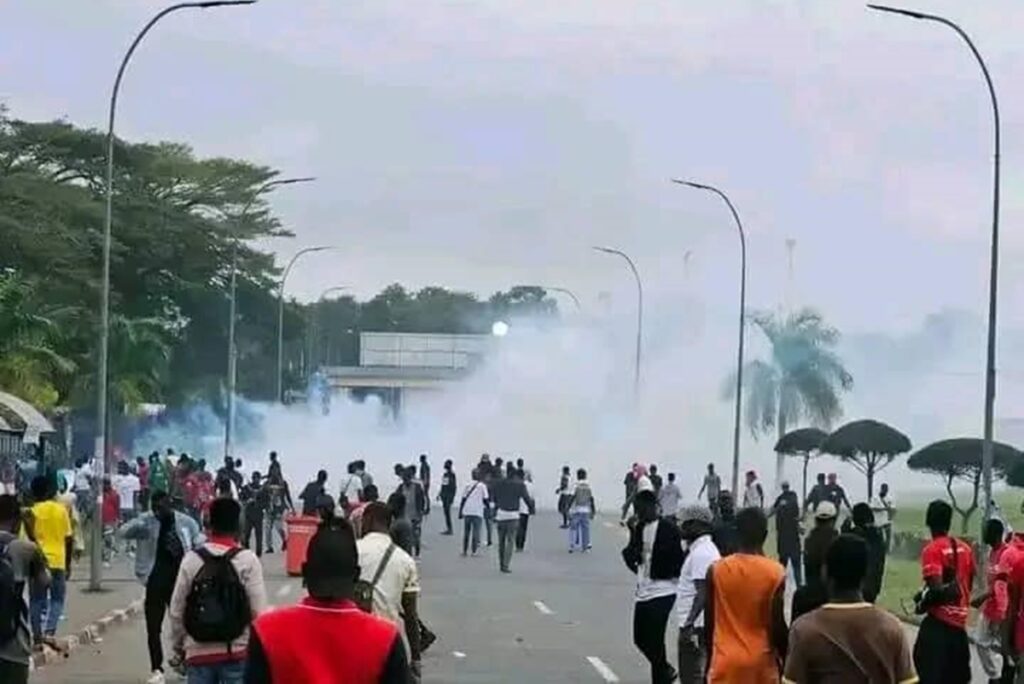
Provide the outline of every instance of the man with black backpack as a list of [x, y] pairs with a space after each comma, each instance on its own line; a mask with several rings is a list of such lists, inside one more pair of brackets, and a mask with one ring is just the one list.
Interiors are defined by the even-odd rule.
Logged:
[[254, 553], [238, 544], [240, 529], [240, 505], [236, 500], [223, 498], [214, 500], [209, 509], [209, 528], [206, 543], [184, 555], [170, 604], [171, 639], [175, 653], [183, 655], [190, 684], [240, 684], [243, 680], [245, 660], [251, 622], [268, 607], [260, 561]]
[[32, 641], [28, 618], [28, 608], [24, 600], [25, 583], [30, 581], [37, 586], [46, 586], [49, 582], [47, 563], [41, 550], [34, 542], [17, 538], [17, 533], [21, 520], [20, 510], [15, 495], [0, 495], [0, 681], [4, 684], [27, 684], [29, 675]]

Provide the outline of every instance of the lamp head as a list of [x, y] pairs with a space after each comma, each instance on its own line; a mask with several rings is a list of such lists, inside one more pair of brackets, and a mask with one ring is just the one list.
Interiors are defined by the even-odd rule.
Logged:
[[926, 19], [930, 17], [923, 13], [911, 10], [883, 5], [868, 3], [867, 7], [874, 10], [879, 11], [902, 15], [917, 19]]

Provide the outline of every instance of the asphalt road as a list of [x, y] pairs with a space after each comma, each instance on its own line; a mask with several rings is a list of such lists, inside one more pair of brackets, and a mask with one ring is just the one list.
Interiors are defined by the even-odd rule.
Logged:
[[[424, 682], [437, 683], [579, 682], [584, 683], [650, 681], [645, 662], [632, 645], [631, 634], [633, 580], [618, 557], [626, 533], [611, 521], [598, 519], [593, 527], [594, 551], [589, 554], [567, 554], [567, 537], [553, 514], [543, 514], [531, 520], [527, 549], [513, 559], [511, 575], [499, 574], [495, 548], [474, 559], [459, 556], [461, 538], [441, 536], [440, 510], [435, 512], [425, 526], [421, 568], [423, 588], [421, 615], [440, 638], [424, 658]], [[144, 624], [140, 619], [109, 632], [104, 642], [75, 653], [71, 661], [37, 671], [31, 681], [43, 683], [123, 684], [143, 682], [148, 674]], [[264, 558], [268, 595], [273, 605], [294, 603], [303, 594], [299, 581], [283, 574], [281, 554]], [[675, 659], [674, 618], [668, 629], [670, 659]]]

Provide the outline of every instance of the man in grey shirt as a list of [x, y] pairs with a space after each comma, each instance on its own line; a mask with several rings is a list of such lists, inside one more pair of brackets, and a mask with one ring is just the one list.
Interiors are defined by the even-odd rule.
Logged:
[[523, 480], [518, 478], [515, 464], [509, 463], [506, 477], [495, 481], [491, 484], [489, 496], [494, 505], [496, 522], [498, 530], [499, 558], [499, 566], [502, 573], [509, 573], [515, 538], [518, 529], [520, 505], [524, 501], [531, 515], [535, 513], [535, 504], [528, 491]]
[[[16, 587], [23, 596], [25, 583], [32, 581], [37, 588], [46, 586], [49, 582], [49, 574], [46, 560], [38, 546], [33, 542], [17, 538], [17, 531], [21, 522], [20, 510], [15, 495], [0, 495], [0, 553], [11, 561]], [[7, 684], [27, 684], [30, 670], [29, 664], [32, 646], [27, 607], [22, 599], [21, 616], [14, 638], [0, 645], [0, 682]]]

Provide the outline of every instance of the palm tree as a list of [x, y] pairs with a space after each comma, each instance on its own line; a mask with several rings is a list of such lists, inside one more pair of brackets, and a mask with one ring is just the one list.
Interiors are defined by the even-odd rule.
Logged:
[[59, 335], [55, 318], [60, 313], [42, 308], [35, 300], [33, 287], [16, 272], [0, 273], [0, 387], [40, 407], [51, 408], [59, 401], [59, 379], [73, 372], [76, 365], [58, 351]]
[[[755, 314], [749, 319], [764, 334], [771, 346], [771, 357], [767, 360], [753, 360], [745, 365], [744, 410], [746, 423], [755, 439], [774, 430], [780, 440], [789, 427], [802, 422], [827, 430], [842, 414], [841, 393], [852, 388], [853, 379], [834, 350], [840, 336], [836, 329], [826, 324], [821, 314], [809, 307], [785, 316], [764, 312]], [[776, 462], [776, 487], [782, 478], [784, 465], [784, 454], [779, 453]], [[726, 398], [735, 398], [733, 378], [726, 387]]]

